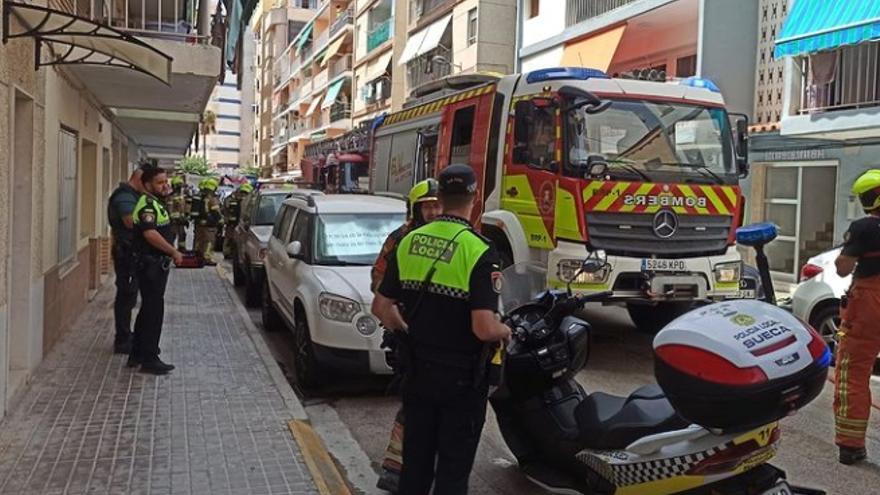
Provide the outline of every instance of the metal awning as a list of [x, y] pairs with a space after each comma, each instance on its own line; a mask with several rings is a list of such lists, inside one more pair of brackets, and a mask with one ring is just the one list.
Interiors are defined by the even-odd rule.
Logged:
[[[141, 72], [169, 84], [172, 64], [171, 57], [130, 35], [100, 23], [61, 11], [39, 6], [9, 1], [3, 1], [3, 44], [12, 38], [35, 37], [35, 67], [57, 65], [94, 65], [125, 68]], [[14, 26], [10, 19], [13, 15], [21, 21], [20, 26]], [[44, 47], [49, 48], [50, 58], [42, 57]]]
[[389, 67], [393, 53], [394, 52], [390, 50], [367, 65], [365, 81], [372, 81], [380, 77], [385, 74]]
[[436, 21], [427, 27], [411, 35], [408, 40], [400, 59], [399, 65], [404, 65], [414, 59], [436, 48], [437, 48], [451, 21], [452, 16], [451, 14]]
[[610, 66], [627, 26], [625, 24], [599, 34], [565, 45], [561, 63], [561, 67], [581, 67], [594, 68], [606, 72]]
[[314, 21], [310, 21], [298, 34], [295, 38], [293, 42], [296, 46], [296, 51], [299, 52], [309, 39], [314, 26]]
[[330, 59], [337, 54], [339, 50], [342, 46], [345, 41], [345, 37], [341, 36], [329, 46], [323, 57], [321, 61], [321, 66], [326, 66]]
[[796, 0], [776, 41], [775, 58], [801, 55], [880, 39], [880, 1], [861, 1], [833, 2], [826, 0]]
[[306, 112], [303, 117], [310, 117], [315, 111], [319, 106], [322, 99], [322, 95], [320, 95], [314, 99], [311, 103]]
[[326, 109], [331, 107], [335, 103], [338, 96], [346, 79], [342, 78], [332, 84], [328, 89], [322, 105], [322, 109]]

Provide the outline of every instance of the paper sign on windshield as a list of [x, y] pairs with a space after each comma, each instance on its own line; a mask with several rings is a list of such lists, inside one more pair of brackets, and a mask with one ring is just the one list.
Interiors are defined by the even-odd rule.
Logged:
[[697, 140], [697, 121], [681, 121], [675, 123], [675, 140], [677, 145], [684, 144], [694, 144]]
[[390, 232], [384, 229], [369, 229], [371, 222], [333, 222], [325, 225], [324, 238], [324, 255], [337, 257], [346, 256], [369, 255], [379, 252], [385, 239]]

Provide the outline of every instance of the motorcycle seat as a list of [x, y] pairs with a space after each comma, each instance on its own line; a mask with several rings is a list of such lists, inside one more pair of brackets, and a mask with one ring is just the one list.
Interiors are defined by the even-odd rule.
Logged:
[[599, 392], [587, 396], [578, 406], [575, 411], [582, 441], [586, 447], [593, 449], [623, 449], [636, 440], [649, 435], [685, 428], [690, 424], [678, 415], [658, 385], [648, 385], [640, 388], [627, 397], [621, 397]]

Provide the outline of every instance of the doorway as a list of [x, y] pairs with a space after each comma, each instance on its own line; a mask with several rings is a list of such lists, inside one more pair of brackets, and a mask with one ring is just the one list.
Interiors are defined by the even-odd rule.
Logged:
[[34, 102], [28, 95], [14, 90], [11, 147], [12, 167], [11, 188], [9, 270], [9, 316], [8, 339], [0, 339], [5, 348], [0, 354], [7, 361], [0, 368], [8, 372], [3, 384], [7, 387], [2, 397], [4, 414], [6, 401], [26, 382], [28, 373], [39, 361], [33, 338], [41, 338], [41, 332], [33, 332], [31, 318], [31, 273], [32, 187], [34, 132]]

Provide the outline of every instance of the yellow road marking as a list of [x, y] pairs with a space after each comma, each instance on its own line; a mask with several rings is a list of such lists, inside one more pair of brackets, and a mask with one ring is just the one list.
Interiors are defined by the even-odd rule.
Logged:
[[319, 436], [308, 423], [300, 420], [293, 420], [288, 423], [290, 431], [297, 442], [303, 455], [304, 459], [319, 492], [323, 495], [351, 495], [351, 492]]

